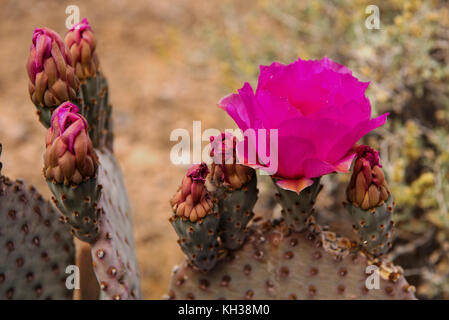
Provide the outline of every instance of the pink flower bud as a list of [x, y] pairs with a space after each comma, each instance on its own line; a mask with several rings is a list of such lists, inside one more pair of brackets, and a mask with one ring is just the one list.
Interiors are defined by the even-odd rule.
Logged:
[[351, 179], [347, 189], [347, 198], [349, 202], [365, 210], [376, 207], [384, 203], [388, 198], [390, 194], [379, 159], [379, 155], [378, 151], [368, 146], [362, 145], [357, 148], [356, 153], [357, 156], [355, 162]]
[[65, 42], [69, 49], [72, 57], [72, 65], [75, 69], [75, 72], [80, 81], [84, 81], [86, 78], [95, 76], [99, 67], [99, 61], [95, 50], [96, 48], [96, 40], [92, 30], [86, 18], [84, 19], [69, 30], [65, 37]]
[[213, 160], [211, 172], [211, 181], [217, 186], [225, 185], [227, 187], [235, 189], [239, 189], [250, 180], [255, 170], [243, 164], [238, 164], [236, 151], [237, 139], [232, 135], [228, 133], [222, 133], [216, 137], [210, 137], [210, 142], [211, 150], [210, 155]]
[[52, 30], [45, 28], [39, 29], [38, 27], [33, 34], [29, 57], [27, 61], [26, 67], [29, 78], [29, 90], [30, 96], [34, 104], [49, 114], [45, 119], [49, 119], [52, 111], [59, 105], [67, 100], [75, 101], [79, 88], [79, 81], [75, 75], [74, 70], [71, 66], [71, 57], [66, 46], [60, 36]]
[[214, 204], [208, 191], [205, 186], [206, 177], [209, 173], [209, 169], [205, 163], [202, 163], [191, 166], [184, 177], [180, 187], [178, 191], [170, 201], [176, 215], [186, 218], [193, 222], [205, 217], [207, 214], [212, 212]]
[[44, 158], [44, 174], [47, 179], [53, 179], [58, 183], [71, 183], [78, 184], [87, 179], [93, 177], [96, 173], [98, 162], [96, 155], [93, 149], [92, 143], [88, 135], [88, 125], [86, 119], [78, 113], [78, 107], [70, 102], [65, 102], [52, 113], [51, 126], [47, 132], [46, 141], [46, 150]]

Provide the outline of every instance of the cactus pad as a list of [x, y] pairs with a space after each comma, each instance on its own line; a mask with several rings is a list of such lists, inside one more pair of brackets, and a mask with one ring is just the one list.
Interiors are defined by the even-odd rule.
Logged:
[[278, 192], [276, 195], [276, 200], [282, 205], [282, 216], [288, 227], [296, 231], [303, 231], [306, 227], [306, 221], [313, 213], [313, 207], [317, 197], [322, 188], [319, 181], [321, 179], [314, 179], [314, 183], [310, 186], [301, 191], [299, 195], [292, 191], [286, 190], [281, 188], [275, 183]]
[[175, 269], [173, 273], [167, 298], [172, 299], [414, 299], [414, 287], [408, 285], [399, 268], [395, 267], [389, 263], [379, 263], [379, 289], [366, 289], [365, 282], [368, 276], [365, 272], [370, 263], [362, 252], [354, 248], [350, 242], [344, 238], [339, 238], [330, 232], [325, 233], [319, 230], [305, 230], [301, 232], [293, 232], [282, 226], [275, 226], [268, 222], [260, 227], [253, 225], [250, 236], [243, 247], [229, 255], [207, 274], [196, 271], [185, 262]]
[[224, 247], [231, 250], [236, 249], [243, 245], [248, 233], [247, 228], [248, 223], [254, 217], [253, 209], [257, 200], [258, 195], [257, 184], [257, 176], [254, 172], [249, 182], [240, 189], [236, 190], [231, 189], [224, 186], [218, 187], [217, 191], [218, 205], [220, 217], [220, 236]]
[[98, 180], [100, 184], [104, 186], [98, 205], [100, 210], [99, 227], [100, 232], [95, 243], [91, 245], [94, 270], [101, 289], [101, 297], [104, 299], [137, 299], [141, 298], [140, 280], [140, 274], [135, 253], [135, 249], [131, 215], [125, 187], [121, 171], [112, 154], [108, 151], [102, 151], [96, 150], [99, 160]]
[[87, 78], [80, 86], [80, 94], [82, 98], [81, 113], [87, 120], [89, 124], [89, 135], [95, 148], [100, 148], [105, 146], [110, 150], [112, 150], [112, 123], [111, 112], [112, 108], [109, 104], [108, 93], [108, 86], [106, 78], [103, 76], [101, 72], [98, 72], [96, 76]]
[[345, 206], [355, 223], [353, 227], [360, 235], [362, 245], [368, 252], [374, 256], [379, 256], [387, 252], [392, 247], [392, 237], [394, 229], [394, 224], [392, 219], [394, 203], [392, 194], [390, 195], [386, 202], [377, 207], [370, 210], [364, 210], [349, 203], [345, 205]]
[[218, 240], [218, 231], [220, 220], [215, 205], [212, 212], [204, 217], [203, 219], [193, 222], [184, 218], [179, 217], [175, 215], [169, 219], [179, 237], [178, 243], [188, 258], [190, 263], [202, 271], [206, 272], [215, 266], [219, 259], [219, 252], [220, 244]]
[[99, 232], [98, 223], [99, 213], [100, 209], [97, 208], [97, 203], [99, 199], [101, 191], [101, 187], [97, 183], [97, 179], [94, 177], [77, 185], [66, 185], [63, 183], [57, 183], [51, 180], [47, 180], [48, 185], [53, 194], [52, 200], [62, 213], [60, 220], [71, 225], [71, 233], [79, 239], [90, 243], [94, 242]]
[[67, 266], [75, 264], [75, 250], [73, 240], [66, 225], [59, 222], [57, 218], [57, 210], [32, 187], [27, 186], [21, 181], [12, 181], [2, 176], [0, 184], [0, 299], [71, 299], [73, 291], [67, 289], [65, 285], [67, 275], [65, 271]]

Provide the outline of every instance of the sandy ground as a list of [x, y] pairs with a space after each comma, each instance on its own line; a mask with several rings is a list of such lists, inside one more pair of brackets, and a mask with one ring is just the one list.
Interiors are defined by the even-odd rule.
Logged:
[[[3, 173], [12, 178], [21, 178], [35, 185], [43, 194], [50, 196], [42, 174], [42, 157], [45, 131], [38, 121], [27, 91], [27, 76], [24, 67], [34, 27], [49, 27], [62, 34], [66, 33], [65, 21], [67, 17], [65, 10], [68, 5], [79, 5], [81, 16], [88, 18], [97, 37], [101, 68], [109, 80], [111, 101], [114, 107], [115, 135], [115, 152], [124, 173], [129, 197], [133, 208], [136, 246], [142, 277], [143, 298], [160, 299], [166, 291], [172, 267], [180, 261], [182, 254], [176, 243], [177, 237], [167, 220], [171, 213], [168, 201], [180, 182], [186, 167], [173, 165], [169, 158], [170, 150], [174, 143], [169, 140], [170, 132], [177, 128], [184, 128], [191, 132], [193, 120], [201, 120], [202, 128], [235, 128], [234, 122], [215, 105], [221, 97], [241, 87], [244, 81], [255, 82], [256, 77], [247, 78], [232, 72], [233, 66], [226, 63], [228, 55], [227, 48], [232, 48], [232, 54], [244, 61], [246, 57], [238, 55], [243, 52], [257, 53], [257, 42], [265, 36], [257, 27], [262, 24], [279, 43], [273, 42], [263, 55], [266, 64], [275, 59], [287, 62], [292, 52], [297, 56], [304, 53], [303, 46], [294, 38], [290, 39], [294, 49], [284, 48], [279, 25], [271, 22], [262, 14], [251, 15], [247, 26], [234, 23], [264, 1], [241, 1], [177, 0], [163, 1], [159, 0], [107, 1], [94, 0], [46, 1], [0, 0], [0, 109], [0, 141], [3, 145]], [[259, 39], [248, 36], [244, 43], [234, 34], [247, 31], [246, 27], [258, 35]], [[257, 64], [237, 65], [238, 69], [250, 74], [257, 73]]]

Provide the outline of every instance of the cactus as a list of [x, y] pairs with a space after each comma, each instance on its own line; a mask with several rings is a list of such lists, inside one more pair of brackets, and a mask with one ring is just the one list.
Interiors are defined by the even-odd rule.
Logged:
[[45, 200], [34, 187], [28, 186], [20, 180], [13, 181], [2, 175], [0, 181], [0, 299], [71, 299], [73, 292], [66, 287], [66, 266], [75, 264], [75, 247], [67, 226], [59, 222], [57, 210], [49, 202]]
[[179, 237], [178, 242], [192, 265], [203, 271], [207, 271], [213, 268], [219, 259], [221, 246], [218, 241], [218, 233], [220, 220], [215, 202], [210, 193], [205, 186], [206, 177], [209, 172], [206, 163], [190, 167], [179, 189], [172, 199], [171, 203], [173, 210], [173, 215], [169, 220]]
[[[200, 271], [194, 267], [189, 259], [174, 269], [167, 298], [176, 299], [414, 299], [414, 287], [407, 283], [400, 268], [393, 265], [383, 254], [391, 247], [392, 217], [392, 198], [380, 165], [378, 152], [367, 146], [357, 146], [357, 141], [366, 133], [384, 124], [388, 114], [372, 119], [369, 101], [364, 94], [367, 84], [357, 80], [347, 68], [327, 58], [319, 60], [304, 61], [300, 59], [288, 65], [274, 63], [269, 66], [262, 66], [256, 93], [247, 82], [236, 94], [231, 94], [221, 99], [218, 105], [228, 113], [245, 133], [245, 140], [239, 141], [226, 134], [211, 138], [212, 173], [210, 179], [216, 189], [213, 193], [219, 205], [220, 230], [217, 236], [217, 244], [231, 243], [221, 253], [216, 264]], [[362, 244], [340, 236], [319, 225], [319, 215], [314, 215], [314, 205], [323, 186], [319, 183], [323, 175], [336, 172], [347, 173], [353, 166], [352, 178], [347, 189], [348, 202], [347, 207], [360, 232]], [[278, 191], [276, 197], [282, 208], [280, 219], [243, 219], [239, 205], [245, 204], [252, 210], [257, 198], [257, 189], [254, 169], [269, 169], [276, 164], [276, 171], [271, 171], [271, 177]], [[229, 235], [236, 234], [236, 225], [227, 221], [244, 221], [247, 233], [238, 244], [229, 240]], [[381, 290], [370, 290], [370, 271], [376, 269], [379, 273]], [[187, 225], [175, 225], [177, 234], [186, 234]], [[268, 135], [266, 128], [277, 129], [276, 135]], [[250, 129], [257, 132], [257, 140], [251, 140]], [[179, 207], [174, 206], [175, 214], [179, 214]], [[270, 158], [265, 154], [269, 144]], [[202, 172], [207, 175], [209, 171], [205, 167]], [[180, 199], [181, 190], [174, 199]], [[278, 158], [273, 160], [272, 151]]]
[[99, 231], [98, 239], [91, 245], [94, 270], [101, 289], [101, 297], [104, 299], [141, 299], [140, 282], [140, 273], [135, 252], [134, 240], [130, 208], [121, 171], [112, 153], [107, 150], [102, 151], [96, 151], [100, 162], [98, 177], [99, 184], [103, 186], [99, 202], [97, 207], [100, 208]]
[[[179, 237], [179, 243], [187, 258], [173, 273], [168, 298], [285, 299], [378, 299], [387, 298], [414, 299], [414, 288], [407, 283], [400, 268], [392, 264], [386, 254], [392, 243], [394, 201], [386, 183], [376, 151], [366, 146], [354, 152], [353, 145], [367, 133], [385, 123], [387, 114], [372, 119], [369, 100], [365, 96], [366, 83], [358, 81], [347, 68], [327, 58], [314, 61], [299, 60], [287, 66], [277, 63], [261, 67], [261, 77], [256, 91], [248, 84], [219, 102], [220, 107], [227, 111], [241, 129], [279, 129], [280, 169], [272, 177], [278, 192], [276, 198], [282, 207], [281, 218], [262, 221], [252, 213], [258, 197], [256, 168], [268, 167], [268, 163], [248, 163], [244, 154], [237, 154], [236, 140], [223, 141], [226, 134], [211, 138], [213, 163], [210, 171], [204, 163], [190, 167], [171, 203], [173, 213], [169, 220]], [[47, 129], [43, 173], [61, 215], [57, 220], [57, 209], [41, 197], [33, 187], [0, 176], [0, 240], [6, 244], [0, 249], [0, 298], [17, 299], [48, 298], [70, 298], [72, 294], [65, 286], [63, 267], [74, 263], [73, 236], [87, 243], [83, 250], [90, 250], [93, 268], [102, 299], [140, 299], [140, 275], [135, 252], [130, 210], [122, 174], [113, 153], [112, 111], [107, 80], [99, 66], [95, 35], [86, 19], [66, 33], [64, 40], [51, 29], [35, 29], [29, 58], [26, 66], [29, 78], [29, 94], [38, 111], [39, 119]], [[316, 223], [314, 205], [321, 188], [320, 178], [326, 174], [348, 171], [355, 156], [352, 178], [348, 186], [346, 208], [360, 236], [360, 242], [341, 237]], [[368, 266], [380, 269], [380, 290], [367, 290]], [[436, 187], [444, 190], [444, 159], [437, 158], [441, 171], [437, 170]], [[441, 51], [431, 53], [441, 56]]]
[[38, 111], [38, 115], [41, 122], [47, 129], [50, 125], [52, 112], [62, 103], [66, 101], [78, 101], [79, 81], [71, 64], [71, 56], [61, 37], [55, 32], [47, 28], [38, 28], [34, 30], [29, 57], [27, 61], [26, 66], [29, 78], [29, 94]]
[[98, 160], [87, 132], [87, 120], [77, 113], [79, 108], [67, 101], [54, 111], [52, 117], [52, 127], [47, 131], [46, 151], [44, 157], [44, 175], [50, 189], [54, 195], [53, 200], [64, 216], [64, 221], [71, 224], [73, 234], [83, 241], [94, 242], [99, 232], [98, 223], [100, 209], [96, 206], [101, 192], [97, 178]]
[[[365, 285], [368, 275], [365, 268], [373, 263], [361, 251], [353, 248], [349, 239], [337, 238], [335, 234], [318, 230], [290, 231], [282, 224], [264, 222], [250, 227], [251, 233], [249, 239], [241, 249], [232, 253], [207, 274], [199, 273], [185, 263], [174, 269], [166, 299], [173, 299], [366, 299], [414, 299], [414, 288], [408, 285], [399, 268], [390, 264], [376, 262], [380, 277], [380, 290], [368, 290]], [[339, 251], [335, 250], [338, 245]]]
[[[388, 207], [392, 198], [386, 186], [376, 151], [366, 146], [361, 146], [357, 149], [358, 155], [354, 167], [353, 177], [348, 187], [348, 199], [353, 199], [355, 181], [359, 174], [369, 174], [379, 191], [376, 198], [373, 190], [369, 192], [368, 207], [363, 204], [364, 198], [358, 195], [354, 198], [361, 198], [362, 204], [356, 207], [355, 201], [347, 205], [352, 216], [363, 215], [362, 245], [322, 228], [310, 214], [321, 186], [318, 179], [309, 187], [302, 190], [299, 194], [278, 188], [289, 198], [280, 203], [290, 206], [283, 209], [281, 220], [262, 221], [255, 219], [246, 230], [246, 236], [238, 246], [228, 247], [220, 252], [218, 261], [214, 261], [205, 268], [197, 268], [199, 263], [192, 259], [192, 252], [199, 253], [195, 246], [203, 246], [210, 240], [203, 236], [211, 226], [207, 223], [194, 224], [177, 216], [180, 201], [171, 201], [174, 206], [174, 215], [170, 220], [180, 238], [180, 246], [189, 258], [173, 271], [167, 298], [172, 299], [394, 299], [414, 299], [414, 287], [409, 285], [403, 276], [401, 269], [385, 259], [379, 259], [380, 254], [390, 247], [385, 240], [392, 224], [386, 224], [373, 240], [371, 231], [379, 227], [378, 219], [385, 219], [384, 214], [388, 214], [387, 222], [391, 217]], [[173, 198], [176, 200], [182, 198], [182, 190], [186, 190], [185, 194], [192, 195], [196, 189], [188, 178], [192, 176], [193, 169], [201, 168], [201, 185], [198, 192], [205, 193], [204, 181], [208, 173], [205, 163], [189, 169], [180, 189]], [[232, 224], [220, 222], [220, 233], [211, 233], [215, 244], [225, 243], [227, 235], [236, 231]], [[369, 290], [367, 284], [371, 273], [369, 267], [379, 269], [381, 290]], [[222, 221], [241, 214], [241, 210], [225, 211], [219, 206], [218, 218]], [[300, 210], [293, 211], [287, 209], [300, 207], [303, 202], [310, 212], [299, 221], [292, 220], [293, 214], [301, 214]], [[223, 192], [214, 192], [219, 204], [229, 201], [229, 192], [234, 200], [232, 191]], [[224, 176], [213, 171], [222, 170], [219, 165], [212, 163], [211, 183], [217, 183], [217, 177]], [[369, 204], [376, 207], [370, 212]], [[369, 245], [365, 240], [369, 233]], [[218, 224], [215, 217], [213, 228]], [[367, 191], [371, 184], [367, 183]], [[215, 256], [219, 250], [214, 250]]]
[[286, 224], [295, 231], [303, 231], [307, 226], [308, 218], [312, 215], [314, 211], [313, 207], [317, 197], [322, 188], [319, 178], [314, 180], [312, 185], [304, 189], [298, 194], [292, 191], [283, 189], [275, 182], [278, 193], [276, 195], [276, 199], [280, 204], [282, 208], [281, 213]]
[[216, 137], [211, 137], [211, 156], [213, 160], [210, 179], [215, 188], [213, 194], [218, 199], [218, 210], [220, 218], [220, 234], [224, 248], [232, 250], [236, 249], [242, 246], [247, 236], [247, 225], [254, 216], [253, 209], [256, 202], [258, 194], [257, 185], [257, 178], [255, 170], [237, 163], [236, 146], [236, 138], [231, 135], [222, 134]]
[[[66, 33], [65, 41], [54, 31], [47, 29], [36, 29], [34, 35], [27, 67], [30, 80], [30, 95], [39, 112], [40, 120], [48, 130], [46, 140], [46, 151], [44, 157], [44, 176], [53, 195], [53, 201], [61, 212], [61, 221], [70, 225], [71, 233], [82, 241], [90, 243], [94, 271], [101, 291], [101, 299], [137, 299], [141, 298], [140, 285], [140, 274], [136, 259], [130, 209], [122, 175], [112, 151], [113, 140], [111, 110], [108, 99], [108, 88], [106, 79], [99, 69], [99, 61], [96, 50], [96, 40], [88, 21], [84, 19]], [[68, 89], [69, 93], [64, 95], [64, 89]]]
[[380, 165], [378, 152], [367, 146], [360, 146], [357, 150], [358, 155], [355, 162], [353, 174], [347, 190], [348, 202], [345, 206], [348, 211], [355, 222], [354, 229], [360, 233], [362, 244], [371, 255], [375, 256], [379, 256], [385, 253], [392, 245], [392, 236], [394, 225], [392, 218], [394, 205], [393, 198], [389, 191]]
[[82, 103], [80, 103], [81, 114], [85, 117], [90, 125], [89, 132], [93, 145], [97, 148], [106, 147], [112, 150], [112, 125], [111, 112], [112, 108], [109, 104], [109, 91], [107, 81], [99, 69], [99, 59], [96, 50], [96, 39], [90, 26], [87, 19], [83, 19], [80, 23], [71, 28], [64, 38], [65, 43], [72, 56], [71, 65], [75, 69], [75, 73], [80, 82], [80, 94]]

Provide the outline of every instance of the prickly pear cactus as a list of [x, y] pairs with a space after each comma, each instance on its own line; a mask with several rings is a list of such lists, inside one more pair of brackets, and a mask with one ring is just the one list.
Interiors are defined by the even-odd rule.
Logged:
[[80, 108], [80, 112], [87, 120], [90, 125], [89, 130], [89, 134], [95, 148], [106, 146], [112, 151], [112, 129], [111, 108], [108, 97], [109, 92], [107, 80], [99, 69], [99, 59], [96, 50], [96, 40], [91, 27], [85, 18], [80, 23], [73, 27], [66, 35], [64, 40], [67, 47], [71, 54], [71, 65], [74, 69], [76, 75], [80, 82], [80, 95], [81, 99]]
[[[93, 268], [101, 289], [101, 297], [105, 299], [137, 299], [141, 297], [140, 284], [140, 275], [135, 254], [131, 215], [124, 182], [120, 169], [112, 153], [113, 140], [111, 110], [108, 100], [108, 87], [106, 79], [99, 69], [99, 61], [96, 51], [96, 40], [92, 30], [85, 18], [66, 33], [65, 43], [58, 34], [48, 29], [36, 29], [27, 66], [30, 82], [30, 96], [40, 112], [40, 120], [48, 128], [44, 161], [44, 175], [54, 196], [53, 200], [62, 213], [61, 221], [70, 225], [72, 234], [81, 240], [90, 243], [92, 252]], [[57, 88], [49, 87], [52, 83], [60, 83]], [[72, 83], [68, 75], [75, 77], [76, 81]], [[47, 96], [56, 98], [46, 100]], [[73, 89], [66, 94], [67, 88]], [[67, 76], [61, 70], [66, 70]]]
[[[379, 289], [368, 290], [365, 284], [371, 272], [366, 273], [367, 267], [372, 264], [364, 254], [357, 249], [353, 249], [350, 240], [338, 238], [334, 234], [325, 236], [320, 230], [306, 230], [302, 232], [285, 231], [289, 229], [269, 222], [259, 226], [252, 225], [250, 238], [241, 249], [233, 252], [207, 274], [197, 272], [185, 262], [174, 269], [167, 297], [169, 299], [414, 299], [414, 288], [408, 285], [401, 273], [401, 269], [390, 264], [380, 264], [376, 267], [379, 271], [380, 284]], [[340, 250], [335, 250], [337, 245]]]
[[178, 243], [192, 265], [203, 272], [207, 272], [215, 266], [221, 255], [221, 245], [218, 238], [220, 219], [215, 201], [205, 186], [206, 178], [209, 173], [206, 163], [197, 165], [193, 165], [186, 174], [178, 191], [171, 200], [173, 214], [169, 220], [179, 237]]
[[112, 150], [112, 144], [113, 140], [112, 131], [112, 119], [111, 115], [112, 109], [108, 102], [108, 87], [107, 80], [99, 70], [95, 76], [87, 78], [84, 83], [82, 81], [80, 87], [83, 104], [80, 112], [85, 116], [89, 123], [92, 124], [89, 134], [95, 147], [106, 147]]
[[247, 225], [254, 216], [253, 209], [258, 198], [257, 177], [255, 170], [243, 165], [237, 164], [236, 147], [236, 138], [229, 134], [223, 133], [216, 137], [211, 137], [211, 156], [213, 160], [211, 167], [211, 173], [209, 177], [211, 184], [216, 188], [213, 192], [214, 197], [218, 199], [218, 211], [220, 218], [220, 237], [224, 248], [231, 250], [237, 249], [242, 246], [248, 234]]
[[34, 187], [28, 186], [21, 181], [12, 181], [1, 175], [0, 183], [0, 299], [72, 299], [73, 290], [68, 290], [66, 286], [66, 267], [75, 264], [75, 250], [73, 240], [68, 228], [58, 220], [58, 211], [40, 195]]
[[218, 229], [220, 220], [218, 214], [213, 212], [200, 221], [195, 222], [175, 216], [172, 217], [170, 221], [179, 237], [178, 243], [192, 264], [196, 266], [199, 270], [206, 272], [215, 266], [219, 258], [219, 251], [220, 245], [218, 241]]
[[355, 223], [353, 227], [360, 235], [362, 246], [366, 248], [366, 250], [376, 256], [386, 253], [391, 248], [394, 228], [394, 223], [392, 219], [394, 204], [392, 195], [390, 196], [387, 201], [382, 204], [371, 211], [367, 211], [349, 204], [345, 206], [352, 218], [354, 219]]
[[98, 235], [99, 230], [98, 226], [99, 210], [97, 203], [102, 189], [98, 184], [97, 176], [98, 160], [87, 132], [88, 126], [86, 119], [79, 114], [77, 106], [66, 101], [54, 111], [52, 117], [52, 124], [47, 133], [46, 142], [46, 149], [44, 157], [44, 175], [50, 189], [54, 195], [53, 200], [55, 204], [64, 215], [63, 220], [72, 226], [71, 232], [82, 241], [93, 243]]
[[[179, 266], [174, 268], [167, 296], [168, 299], [415, 299], [413, 286], [409, 285], [403, 276], [401, 268], [380, 257], [376, 250], [382, 247], [382, 254], [389, 245], [384, 245], [384, 239], [391, 237], [390, 209], [392, 199], [381, 170], [377, 151], [366, 146], [360, 146], [356, 151], [352, 178], [348, 186], [348, 207], [353, 218], [360, 219], [362, 244], [341, 237], [316, 223], [315, 217], [311, 215], [316, 198], [322, 187], [318, 179], [298, 193], [283, 189], [274, 181], [280, 193], [276, 196], [283, 207], [281, 219], [261, 222], [261, 219], [253, 219], [240, 243], [233, 247], [226, 247], [216, 264], [209, 268], [199, 271], [183, 244], [183, 235], [197, 230], [187, 225], [175, 224], [175, 229], [181, 240], [180, 244], [188, 258]], [[219, 203], [219, 220], [241, 218], [241, 210], [224, 210], [231, 206], [225, 205], [234, 192], [241, 197], [235, 203], [242, 203], [249, 199], [253, 208], [255, 200], [251, 195], [257, 195], [255, 181], [250, 175], [239, 175], [246, 178], [245, 183], [233, 176], [235, 184], [233, 188], [226, 177], [231, 177], [231, 172], [243, 171], [240, 164], [232, 163], [224, 165], [213, 162], [209, 179], [217, 189], [214, 194]], [[180, 188], [172, 200], [174, 215], [178, 220], [186, 212], [190, 213], [197, 203], [189, 203], [188, 197], [206, 192], [204, 184], [195, 185], [192, 181], [191, 171], [201, 165], [204, 180], [209, 174], [206, 164], [193, 166], [187, 173]], [[228, 235], [236, 232], [233, 223], [221, 223], [217, 243], [226, 243]], [[199, 237], [196, 246], [204, 245]], [[246, 191], [236, 189], [247, 185]], [[213, 150], [215, 140], [211, 139]], [[371, 242], [366, 243], [367, 236]], [[245, 195], [248, 190], [254, 191]]]
[[314, 211], [313, 207], [317, 197], [322, 188], [320, 184], [320, 179], [315, 179], [312, 185], [304, 189], [298, 194], [295, 192], [281, 188], [275, 183], [278, 192], [276, 195], [276, 201], [280, 203], [282, 209], [281, 213], [287, 225], [292, 229], [296, 231], [303, 231], [306, 227], [308, 218], [312, 215]]
[[255, 172], [248, 183], [238, 190], [234, 190], [223, 187], [222, 193], [222, 197], [218, 198], [218, 205], [220, 217], [220, 233], [224, 248], [232, 250], [236, 249], [242, 246], [248, 235], [247, 225], [254, 216], [253, 209], [257, 199], [257, 177]]
[[94, 179], [91, 179], [79, 185], [71, 185], [59, 184], [48, 181], [47, 184], [54, 195], [52, 199], [54, 203], [58, 208], [64, 214], [61, 219], [72, 226], [71, 233], [81, 240], [91, 243], [95, 241], [99, 233], [98, 223], [99, 213], [100, 209], [97, 208], [97, 203], [100, 193], [100, 187]]
[[140, 278], [140, 274], [136, 257], [131, 215], [130, 208], [121, 171], [113, 155], [108, 150], [103, 151], [97, 151], [100, 165], [98, 176], [99, 184], [104, 186], [98, 205], [101, 212], [99, 222], [99, 236], [91, 248], [94, 268], [95, 273], [99, 282], [101, 290], [101, 297], [104, 299], [112, 299], [116, 300], [123, 299], [141, 299]]
[[74, 69], [71, 65], [72, 61], [70, 52], [62, 39], [56, 32], [47, 28], [36, 28], [33, 34], [29, 57], [26, 64], [29, 80], [29, 91], [30, 97], [37, 109], [37, 113], [41, 122], [46, 128], [50, 127], [52, 112], [62, 103], [66, 101], [79, 102], [78, 96], [80, 83]]
[[394, 228], [394, 223], [392, 219], [394, 203], [393, 198], [388, 189], [382, 169], [379, 160], [379, 156], [377, 151], [367, 146], [360, 146], [357, 150], [357, 155], [350, 183], [347, 190], [347, 197], [348, 203], [344, 204], [347, 210], [354, 221], [353, 229], [359, 233], [363, 247], [371, 254], [376, 257], [385, 253], [391, 248]]

